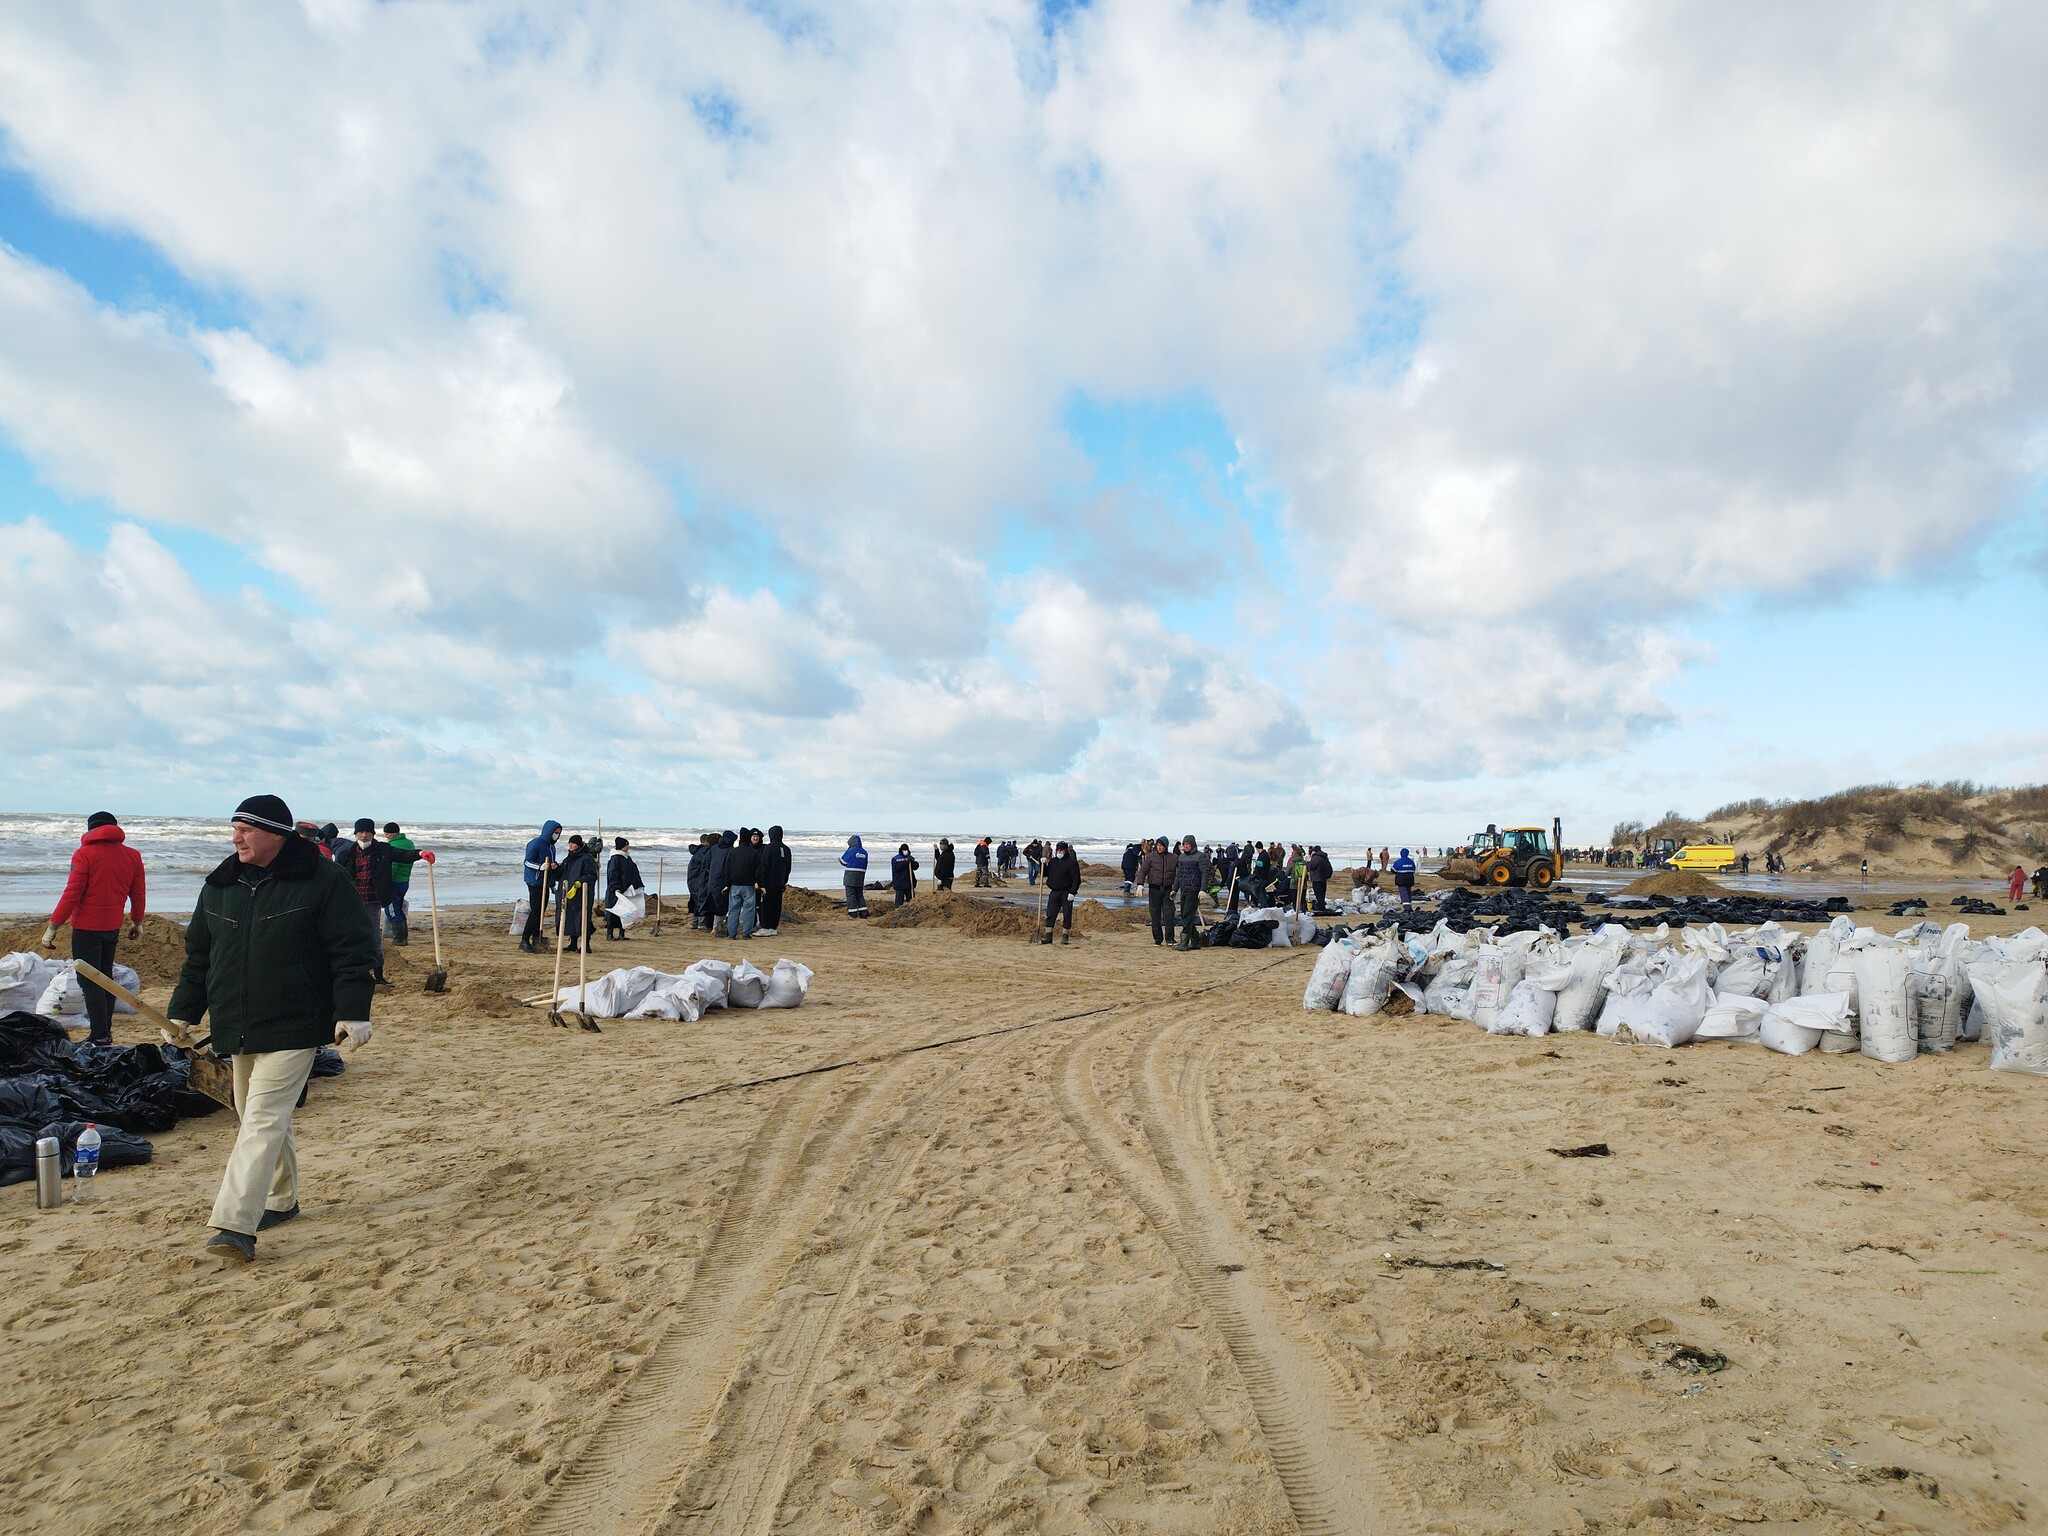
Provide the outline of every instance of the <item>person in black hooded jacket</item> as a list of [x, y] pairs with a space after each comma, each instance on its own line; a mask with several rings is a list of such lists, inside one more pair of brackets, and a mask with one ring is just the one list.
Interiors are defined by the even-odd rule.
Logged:
[[1047, 892], [1043, 935], [1037, 941], [1049, 944], [1056, 920], [1064, 916], [1064, 922], [1060, 940], [1063, 945], [1069, 942], [1073, 917], [1073, 898], [1080, 888], [1081, 880], [1079, 861], [1068, 842], [1062, 840], [1056, 843], [1053, 855], [1045, 865], [1044, 876]]
[[685, 880], [691, 924], [694, 929], [708, 930], [711, 924], [709, 908], [709, 862], [717, 843], [716, 834], [706, 832], [700, 835], [698, 842], [691, 848], [686, 869]]
[[762, 848], [762, 865], [757, 879], [761, 890], [759, 935], [773, 935], [779, 927], [785, 891], [793, 871], [793, 851], [784, 839], [782, 826], [776, 825], [768, 828], [768, 841]]
[[718, 843], [709, 853], [706, 868], [706, 914], [709, 919], [708, 928], [715, 933], [724, 933], [730, 894], [730, 864], [737, 841], [735, 832], [728, 830], [721, 833]]
[[614, 852], [607, 861], [605, 871], [606, 895], [604, 913], [608, 940], [622, 941], [626, 938], [623, 921], [610, 910], [624, 892], [644, 889], [644, 883], [636, 862], [630, 852], [630, 841], [621, 835], [615, 838]]
[[942, 838], [933, 850], [933, 874], [936, 890], [950, 890], [954, 879], [956, 858], [954, 847], [950, 840]]
[[744, 939], [753, 936], [757, 923], [757, 896], [756, 885], [761, 863], [761, 845], [752, 840], [759, 835], [751, 829], [744, 829], [727, 853], [724, 873], [728, 891], [728, 905], [726, 913], [727, 933], [729, 937]]
[[579, 833], [570, 837], [568, 851], [558, 867], [558, 876], [561, 929], [567, 951], [576, 952], [580, 946], [587, 952], [590, 934], [589, 914], [595, 910], [599, 869], [596, 857]]

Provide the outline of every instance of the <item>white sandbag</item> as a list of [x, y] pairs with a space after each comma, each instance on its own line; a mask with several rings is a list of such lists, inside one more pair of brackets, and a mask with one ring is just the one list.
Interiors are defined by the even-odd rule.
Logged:
[[1622, 1022], [1635, 1006], [1631, 999], [1646, 996], [1656, 982], [1651, 972], [1653, 956], [1629, 955], [1618, 963], [1603, 979], [1602, 988], [1605, 995], [1597, 1018], [1596, 1033], [1610, 1038], [1616, 1034]]
[[1538, 1037], [1550, 1032], [1559, 994], [1526, 975], [1510, 992], [1507, 1001], [1487, 1028], [1488, 1034]]
[[1855, 950], [1854, 959], [1861, 1053], [1872, 1059], [1894, 1064], [1912, 1060], [1919, 1051], [1909, 994], [1912, 958], [1910, 950], [1895, 943]]
[[1402, 951], [1394, 943], [1382, 941], [1364, 950], [1354, 959], [1340, 1004], [1341, 1010], [1350, 1017], [1366, 1017], [1379, 1013], [1383, 1008], [1399, 974]]
[[1846, 993], [1823, 993], [1786, 999], [1769, 1007], [1759, 1024], [1758, 1039], [1766, 1047], [1781, 1054], [1796, 1055], [1811, 1051], [1832, 1034], [1848, 1035], [1852, 1029], [1848, 1016], [1848, 998]]
[[1961, 956], [1968, 932], [1967, 924], [1956, 923], [1942, 933], [1938, 942], [1915, 950], [1911, 957], [1908, 997], [1912, 1021], [1921, 1053], [1945, 1052], [1954, 1046], [1971, 1002], [1971, 992]]
[[1770, 977], [1764, 997], [1772, 1006], [1801, 994], [1805, 940], [1802, 936], [1787, 934], [1777, 941], [1782, 957], [1782, 961], [1775, 974]]
[[1771, 1007], [1762, 998], [1720, 995], [1709, 1007], [1695, 1035], [1696, 1039], [1752, 1040], [1758, 1037], [1762, 1020]]
[[523, 936], [525, 924], [531, 909], [528, 897], [522, 894], [514, 903], [508, 935], [516, 937]]
[[756, 1009], [760, 1007], [766, 994], [768, 977], [749, 962], [742, 959], [732, 970], [727, 992], [728, 1005], [733, 1008]]
[[730, 982], [733, 972], [732, 963], [708, 958], [691, 963], [682, 974], [697, 981], [697, 996], [705, 1010], [728, 1007]]
[[607, 913], [617, 918], [623, 928], [630, 928], [644, 920], [646, 913], [646, 894], [643, 889], [636, 888], [632, 890], [617, 893], [611, 905], [606, 908]]
[[1471, 1021], [1489, 1030], [1504, 1007], [1512, 985], [1507, 976], [1510, 958], [1503, 945], [1489, 942], [1479, 948], [1468, 1001]]
[[54, 969], [33, 1011], [51, 1019], [84, 1015], [84, 1001], [82, 989], [75, 971], [68, 966], [60, 966]]
[[1856, 927], [1850, 918], [1838, 916], [1832, 920], [1826, 929], [1808, 938], [1801, 979], [1801, 995], [1811, 996], [1830, 989], [1826, 986], [1827, 978], [1833, 970], [1843, 943], [1853, 936]]
[[776, 961], [759, 1007], [766, 1009], [800, 1007], [804, 1001], [813, 975], [812, 969], [785, 957]]
[[2015, 934], [1992, 938], [1986, 941], [1993, 950], [2008, 960], [2023, 962], [2048, 958], [2048, 937], [2039, 926], [2031, 926]]
[[1628, 932], [1617, 925], [1605, 925], [1594, 935], [1570, 950], [1572, 970], [1569, 979], [1560, 990], [1552, 1027], [1556, 1032], [1583, 1032], [1593, 1028], [1607, 995], [1604, 982], [1619, 964], [1627, 942]]
[[1710, 997], [1707, 981], [1708, 958], [1698, 953], [1688, 956], [1670, 955], [1653, 961], [1649, 975], [1655, 982], [1646, 991], [1616, 992], [1601, 1019], [1601, 1033], [1610, 1033], [1608, 1013], [1615, 1013], [1613, 1033], [1617, 1035], [1624, 1027], [1636, 1041], [1671, 1048], [1687, 1043], [1703, 1021]]
[[0, 1013], [19, 1011], [37, 1013], [39, 1002], [60, 969], [68, 969], [51, 958], [28, 951], [17, 951], [0, 958]]
[[594, 1018], [619, 1018], [628, 1016], [646, 1000], [649, 994], [670, 978], [664, 973], [649, 966], [616, 969], [584, 983], [564, 986], [556, 993], [555, 1006], [562, 1011], [580, 1012]]
[[1470, 1021], [1471, 1015], [1469, 994], [1471, 982], [1477, 966], [1476, 955], [1459, 953], [1441, 961], [1439, 968], [1429, 979], [1424, 990], [1425, 1012]]
[[1990, 1069], [2048, 1076], [2048, 963], [2038, 959], [2007, 964], [1991, 983], [1986, 1000], [1987, 1034], [1991, 1047]]
[[1325, 946], [1318, 957], [1304, 990], [1303, 1008], [1312, 1011], [1334, 1011], [1341, 1003], [1357, 952], [1351, 941], [1339, 939]]

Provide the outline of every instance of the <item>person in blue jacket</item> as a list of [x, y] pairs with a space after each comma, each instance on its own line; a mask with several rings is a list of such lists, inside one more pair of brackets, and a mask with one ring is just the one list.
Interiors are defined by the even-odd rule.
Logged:
[[868, 856], [858, 835], [849, 835], [846, 851], [839, 856], [843, 873], [846, 907], [849, 917], [865, 919], [868, 915], [865, 894], [865, 886]]
[[1392, 865], [1395, 883], [1404, 908], [1412, 904], [1417, 866], [1408, 849], [1404, 847]]
[[541, 946], [546, 891], [550, 875], [555, 867], [554, 848], [563, 828], [557, 820], [544, 821], [539, 834], [526, 844], [524, 856], [524, 878], [527, 891], [528, 911], [519, 946], [524, 952], [538, 952]]

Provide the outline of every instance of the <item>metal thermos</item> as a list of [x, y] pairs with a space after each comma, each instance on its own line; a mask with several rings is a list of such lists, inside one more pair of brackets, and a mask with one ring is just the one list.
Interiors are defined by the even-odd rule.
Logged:
[[36, 1192], [38, 1209], [55, 1209], [62, 1206], [60, 1144], [56, 1137], [41, 1137], [35, 1141], [36, 1163]]

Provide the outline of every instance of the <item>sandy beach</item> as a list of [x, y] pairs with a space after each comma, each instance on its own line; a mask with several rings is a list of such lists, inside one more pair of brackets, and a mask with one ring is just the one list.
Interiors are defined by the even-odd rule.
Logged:
[[[1994, 1531], [2042, 1529], [2048, 1492], [2048, 1082], [1987, 1072], [1982, 1045], [1900, 1066], [1705, 1041], [1671, 1052], [1583, 1036], [1503, 1039], [1443, 1018], [1353, 1020], [1300, 1007], [1313, 950], [1172, 952], [1110, 922], [1063, 948], [820, 915], [744, 946], [676, 932], [598, 947], [598, 965], [791, 955], [818, 973], [805, 1008], [563, 1031], [510, 999], [545, 989], [553, 961], [516, 955], [501, 917], [470, 911], [444, 925], [452, 989], [425, 995], [426, 926], [394, 958], [373, 1041], [299, 1113], [305, 1216], [265, 1238], [255, 1267], [223, 1272], [199, 1250], [233, 1124], [222, 1114], [159, 1135], [152, 1165], [107, 1173], [98, 1203], [39, 1215], [20, 1185], [0, 1219], [7, 1371], [0, 1525], [43, 1532], [1053, 1532]], [[1555, 1155], [1601, 1141], [1610, 1157]]]

